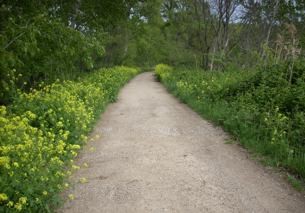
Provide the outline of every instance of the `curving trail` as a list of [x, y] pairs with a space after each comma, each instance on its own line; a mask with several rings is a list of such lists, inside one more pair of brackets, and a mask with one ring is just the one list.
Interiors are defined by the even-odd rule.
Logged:
[[[132, 213], [141, 212], [179, 212], [184, 213], [205, 212], [226, 213], [235, 212], [256, 213], [272, 212], [276, 213], [285, 212], [305, 212], [305, 199], [288, 185], [279, 175], [259, 165], [254, 161], [250, 159], [248, 154], [237, 145], [225, 144], [227, 136], [221, 129], [214, 127], [168, 93], [162, 85], [155, 81], [152, 73], [144, 73], [139, 75], [123, 88], [116, 103], [109, 106], [94, 130], [92, 137], [98, 133], [102, 137], [89, 143], [84, 149], [77, 160], [79, 164], [87, 163], [90, 167], [79, 169], [72, 178], [75, 182], [84, 176], [88, 179], [88, 183], [77, 183], [68, 193], [73, 193], [76, 198], [72, 201], [67, 201], [60, 212], [75, 213], [128, 212]], [[91, 151], [93, 146], [96, 151]]]

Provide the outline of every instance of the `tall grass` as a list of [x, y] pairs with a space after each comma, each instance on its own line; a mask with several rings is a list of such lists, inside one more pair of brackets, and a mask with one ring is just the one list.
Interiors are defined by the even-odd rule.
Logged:
[[265, 68], [254, 72], [236, 71], [229, 70], [226, 72], [208, 72], [195, 70], [179, 69], [174, 69], [166, 65], [157, 65], [156, 70], [157, 78], [174, 94], [204, 117], [220, 125], [238, 139], [242, 145], [260, 156], [264, 156], [265, 162], [275, 166], [285, 168], [300, 178], [305, 178], [305, 89], [305, 85], [304, 81], [305, 77], [304, 65], [301, 61], [294, 70], [295, 74], [292, 83], [289, 83], [285, 65]]

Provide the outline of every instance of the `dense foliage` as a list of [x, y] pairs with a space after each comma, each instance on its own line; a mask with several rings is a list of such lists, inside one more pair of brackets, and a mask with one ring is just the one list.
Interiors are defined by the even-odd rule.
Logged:
[[81, 71], [89, 71], [95, 69], [98, 61], [104, 53], [103, 41], [102, 36], [96, 33], [87, 35], [71, 28], [65, 26], [59, 21], [50, 19], [45, 15], [39, 15], [26, 20], [18, 18], [11, 18], [3, 29], [4, 33], [0, 37], [0, 45], [4, 47], [0, 51], [0, 80], [0, 101], [3, 103], [10, 103], [14, 97], [17, 88], [27, 90], [31, 87], [35, 87], [41, 82], [49, 83], [53, 82], [57, 79], [70, 79], [79, 75]]
[[287, 74], [287, 65], [270, 66], [254, 72], [240, 71], [235, 71], [229, 70], [225, 72], [205, 72], [198, 70], [178, 69], [174, 69], [166, 65], [158, 65], [156, 68], [156, 73], [158, 77], [166, 86], [171, 91], [183, 101], [188, 104], [205, 117], [221, 125], [228, 131], [238, 138], [241, 144], [253, 151], [260, 153], [268, 157], [268, 162], [274, 165], [286, 168], [300, 177], [305, 178], [305, 104], [305, 63], [299, 62], [294, 67], [294, 77], [290, 81], [289, 72]]
[[[104, 58], [109, 56], [108, 51], [105, 55], [105, 48], [110, 46], [113, 42], [111, 34], [116, 32], [115, 28], [128, 18], [130, 8], [133, 4], [134, 0], [121, 1], [123, 0], [101, 1], [92, 0], [88, 1], [61, 1], [56, 0], [52, 1], [44, 1], [32, 0], [26, 1], [12, 0], [2, 0], [0, 3], [0, 105], [7, 105], [11, 103], [15, 97], [17, 89], [21, 89], [28, 92], [30, 88], [37, 88], [41, 82], [48, 83], [52, 83], [57, 79], [75, 79], [82, 73], [92, 71], [102, 66], [104, 60], [108, 67], [109, 63]], [[119, 58], [119, 53], [113, 56]], [[113, 63], [110, 65], [118, 65], [119, 63]]]
[[70, 81], [56, 82], [50, 85], [44, 86], [38, 90], [33, 89], [30, 93], [18, 92], [17, 97], [9, 107], [0, 107], [0, 163], [0, 212], [12, 212], [16, 211], [31, 212], [39, 212], [48, 211], [59, 201], [58, 193], [69, 185], [63, 181], [71, 174], [70, 165], [74, 168], [73, 163], [73, 158], [77, 156], [77, 152], [86, 141], [86, 136], [92, 128], [94, 122], [105, 108], [106, 104], [115, 100], [117, 93], [120, 88], [124, 84], [138, 72], [137, 69], [122, 67], [117, 67], [109, 69], [101, 69], [92, 73], [84, 75], [79, 81]]

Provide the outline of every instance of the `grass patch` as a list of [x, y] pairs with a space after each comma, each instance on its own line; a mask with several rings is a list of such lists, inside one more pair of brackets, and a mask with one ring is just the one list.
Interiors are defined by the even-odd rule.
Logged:
[[305, 188], [304, 182], [303, 182], [299, 180], [293, 176], [288, 174], [287, 177], [288, 182], [298, 191], [301, 192], [303, 192]]

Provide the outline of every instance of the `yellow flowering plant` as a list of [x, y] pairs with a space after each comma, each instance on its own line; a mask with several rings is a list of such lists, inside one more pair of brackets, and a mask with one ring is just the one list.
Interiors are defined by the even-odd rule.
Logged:
[[91, 130], [99, 114], [104, 110], [107, 103], [114, 101], [119, 89], [130, 79], [138, 73], [137, 69], [125, 67], [115, 67], [107, 69], [101, 69], [92, 73], [85, 75], [78, 81], [72, 81], [56, 82], [50, 85], [45, 86], [39, 90], [34, 90], [29, 93], [20, 92], [13, 104], [7, 107], [0, 107], [0, 212], [40, 212], [49, 211], [51, 206], [57, 205], [60, 199], [58, 193], [68, 185], [65, 180], [72, 173], [66, 171], [68, 166], [72, 166], [73, 170], [81, 168], [73, 164], [73, 159], [86, 141], [86, 136]]

